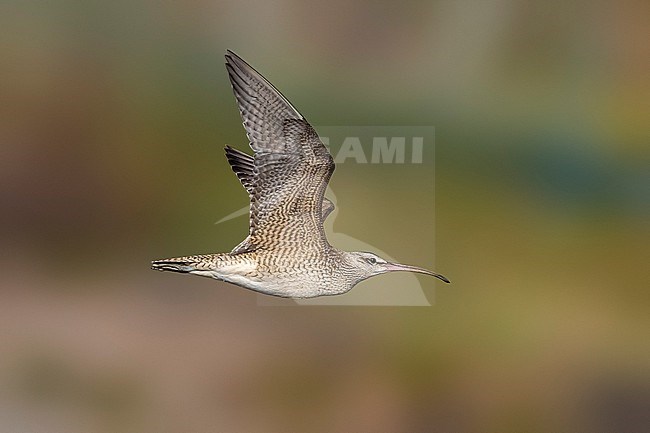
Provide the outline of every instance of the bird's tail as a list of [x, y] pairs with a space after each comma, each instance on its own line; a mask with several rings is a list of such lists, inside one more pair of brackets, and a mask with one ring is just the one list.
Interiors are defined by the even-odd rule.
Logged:
[[152, 261], [152, 270], [169, 271], [183, 273], [187, 273], [199, 271], [209, 271], [215, 269], [218, 259], [218, 255], [196, 255], [192, 256], [189, 256], [156, 260]]

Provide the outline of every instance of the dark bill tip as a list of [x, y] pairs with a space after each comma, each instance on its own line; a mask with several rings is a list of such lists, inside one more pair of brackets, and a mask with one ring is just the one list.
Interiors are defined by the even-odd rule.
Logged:
[[384, 265], [385, 269], [389, 272], [399, 271], [414, 272], [432, 276], [441, 280], [446, 283], [450, 283], [450, 281], [444, 276], [428, 270], [426, 269], [413, 266], [396, 263], [388, 263]]

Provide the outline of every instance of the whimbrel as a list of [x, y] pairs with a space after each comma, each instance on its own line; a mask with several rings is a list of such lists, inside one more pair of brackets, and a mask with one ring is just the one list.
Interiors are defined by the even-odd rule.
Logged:
[[449, 284], [444, 276], [419, 267], [389, 262], [370, 252], [350, 252], [339, 250], [328, 243], [322, 223], [335, 205], [323, 196], [335, 167], [333, 159], [313, 128], [288, 100], [264, 77], [233, 52], [226, 51], [226, 66], [253, 155], [226, 146], [226, 155], [231, 167], [248, 193], [250, 200], [249, 235], [229, 253], [196, 255], [152, 261], [152, 269], [184, 273], [213, 278], [269, 295], [293, 298], [308, 298], [346, 293], [358, 283], [368, 278], [388, 272], [401, 271], [415, 272], [433, 276]]

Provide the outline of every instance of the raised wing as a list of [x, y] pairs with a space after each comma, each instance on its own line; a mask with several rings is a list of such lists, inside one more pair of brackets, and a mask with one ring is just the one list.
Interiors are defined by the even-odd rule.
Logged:
[[[253, 192], [254, 166], [254, 157], [243, 152], [226, 145], [225, 150], [226, 156], [231, 168], [238, 178], [248, 193], [252, 196]], [[326, 197], [323, 197], [322, 212], [322, 217], [324, 221], [330, 213], [335, 209], [334, 203]]]
[[284, 96], [260, 74], [235, 54], [228, 50], [226, 57], [226, 66], [251, 147], [254, 151], [252, 178], [248, 177], [250, 160], [232, 152], [229, 160], [235, 161], [233, 168], [249, 193], [251, 201], [249, 237], [236, 248], [236, 252], [265, 248], [270, 249], [278, 247], [296, 246], [321, 249], [329, 247], [323, 228], [323, 196], [334, 167], [333, 159], [312, 127]]
[[254, 170], [254, 157], [231, 147], [227, 145], [225, 149], [226, 156], [231, 168], [238, 178], [250, 196], [253, 192]]

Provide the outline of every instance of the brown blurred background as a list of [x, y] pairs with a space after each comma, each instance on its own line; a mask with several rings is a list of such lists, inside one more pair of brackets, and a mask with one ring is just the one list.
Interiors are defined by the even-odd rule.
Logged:
[[[649, 296], [650, 193], [648, 1], [352, 1], [307, 2], [295, 1], [9, 1], [0, 4], [0, 432], [425, 432], [647, 432], [650, 395]], [[434, 125], [436, 129], [436, 204], [421, 203], [416, 175], [384, 180], [369, 166], [338, 171], [333, 180], [340, 210], [335, 229], [373, 242], [404, 262], [425, 265], [421, 258], [435, 247], [417, 232], [436, 215], [436, 269], [454, 281], [451, 287], [420, 279], [433, 308], [259, 307], [254, 293], [208, 280], [149, 271], [151, 258], [231, 249], [246, 233], [245, 217], [215, 226], [214, 221], [246, 204], [246, 197], [222, 154], [226, 142], [243, 149], [246, 142], [222, 61], [226, 47], [235, 50], [269, 77], [315, 125]]]

